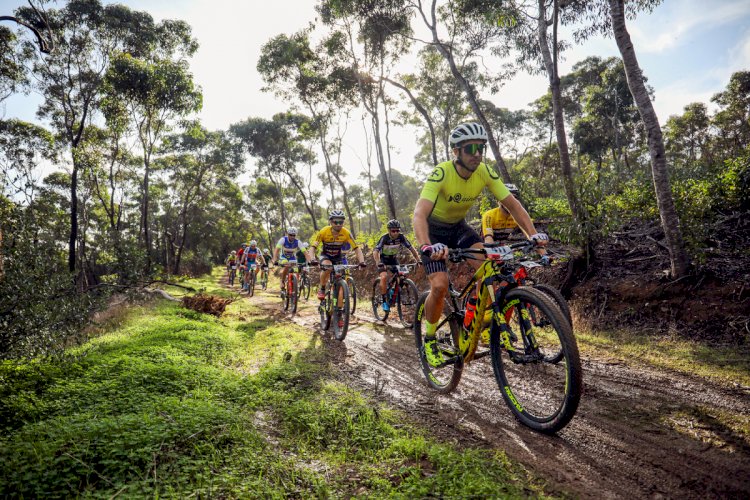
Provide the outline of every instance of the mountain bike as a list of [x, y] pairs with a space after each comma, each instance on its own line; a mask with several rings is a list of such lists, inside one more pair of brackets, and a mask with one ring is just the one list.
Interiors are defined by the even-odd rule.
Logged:
[[345, 276], [346, 270], [358, 267], [357, 265], [341, 264], [320, 264], [321, 270], [332, 269], [324, 290], [325, 296], [320, 302], [318, 309], [319, 311], [321, 328], [326, 332], [332, 325], [334, 338], [338, 340], [343, 341], [348, 331], [349, 321], [351, 314], [350, 290]]
[[236, 275], [236, 271], [237, 267], [236, 265], [231, 265], [230, 268], [228, 281], [230, 286], [233, 287]]
[[[530, 286], [546, 294], [555, 304], [560, 310], [564, 317], [572, 327], [572, 317], [569, 305], [566, 300], [558, 289], [548, 284], [538, 283], [529, 275], [529, 271], [534, 268], [550, 266], [550, 262], [548, 259], [543, 261], [529, 260], [528, 259], [517, 262], [514, 258], [512, 264], [508, 261], [514, 268], [513, 276], [519, 286]], [[547, 326], [545, 317], [539, 315], [533, 305], [529, 305], [530, 318], [534, 325], [543, 327]], [[533, 254], [534, 245], [530, 242], [518, 242], [514, 248], [525, 256]], [[556, 353], [548, 353], [548, 362], [556, 363], [562, 360], [562, 352], [561, 350]], [[483, 329], [482, 329], [484, 341], [484, 334], [489, 326], [489, 319], [486, 315], [491, 314], [491, 310], [486, 310]], [[462, 308], [466, 310], [468, 300], [471, 295], [466, 295], [462, 304]], [[506, 313], [506, 321], [510, 321], [511, 310]]]
[[266, 290], [267, 288], [268, 280], [269, 276], [268, 267], [268, 263], [265, 264], [267, 265], [262, 266], [261, 269], [261, 274], [259, 284], [260, 285], [262, 290]]
[[[418, 264], [408, 264], [406, 265], [387, 266], [387, 270], [392, 273], [391, 280], [387, 283], [386, 294], [390, 307], [396, 307], [398, 312], [399, 318], [404, 327], [409, 328], [413, 327], [417, 303], [419, 299], [419, 292], [415, 283], [407, 277], [408, 273]], [[391, 312], [382, 310], [383, 297], [380, 291], [380, 277], [374, 279], [372, 289], [372, 307], [374, 315], [377, 320], [385, 321]]]
[[256, 282], [256, 272], [257, 264], [254, 262], [247, 264], [247, 268], [246, 272], [249, 273], [248, 282], [247, 293], [248, 291], [248, 296], [252, 297], [254, 294], [254, 290]]
[[292, 314], [296, 313], [297, 309], [299, 293], [299, 275], [297, 271], [298, 267], [295, 261], [291, 263], [282, 264], [283, 266], [288, 268], [285, 286], [283, 301], [285, 311], [289, 310]]
[[305, 301], [308, 301], [311, 293], [312, 285], [309, 273], [309, 265], [305, 265], [300, 267], [299, 272], [299, 278], [298, 299], [303, 297]]
[[[485, 260], [461, 292], [456, 291], [451, 284], [437, 328], [436, 337], [445, 362], [435, 368], [429, 364], [424, 354], [425, 320], [425, 302], [429, 292], [423, 293], [418, 302], [414, 328], [415, 340], [423, 372], [430, 387], [441, 393], [451, 392], [459, 383], [465, 364], [490, 355], [494, 374], [504, 400], [516, 418], [526, 426], [544, 433], [554, 433], [565, 427], [575, 415], [580, 400], [582, 387], [582, 370], [576, 341], [571, 326], [557, 305], [541, 291], [527, 286], [519, 286], [514, 274], [512, 249], [527, 246], [526, 241], [509, 246], [449, 250], [449, 259], [453, 262], [460, 262], [468, 259]], [[468, 327], [464, 327], [464, 311], [460, 306], [470, 294], [475, 293], [477, 281], [481, 284], [475, 315]], [[486, 309], [491, 310], [489, 350], [477, 350]], [[552, 359], [560, 352], [562, 356], [558, 363]], [[532, 309], [537, 318], [532, 321]]]

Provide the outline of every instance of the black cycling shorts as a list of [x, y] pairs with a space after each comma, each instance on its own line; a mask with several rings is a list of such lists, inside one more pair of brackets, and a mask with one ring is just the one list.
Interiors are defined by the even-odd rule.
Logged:
[[[483, 240], [475, 230], [469, 226], [465, 220], [452, 224], [439, 222], [428, 219], [428, 226], [430, 241], [433, 243], [444, 243], [449, 249], [464, 248], [468, 248], [477, 243], [481, 243]], [[427, 275], [437, 272], [447, 272], [446, 260], [438, 261], [434, 261], [429, 256], [422, 255], [422, 261]]]

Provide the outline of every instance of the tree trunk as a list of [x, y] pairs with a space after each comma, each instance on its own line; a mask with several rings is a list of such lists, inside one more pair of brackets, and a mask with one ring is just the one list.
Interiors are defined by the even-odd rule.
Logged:
[[629, 87], [647, 131], [648, 145], [652, 168], [652, 174], [658, 207], [668, 249], [670, 256], [672, 276], [676, 278], [684, 276], [690, 272], [690, 261], [685, 249], [680, 227], [680, 222], [673, 202], [661, 128], [648, 94], [630, 36], [627, 30], [624, 12], [623, 0], [609, 0], [611, 21], [616, 42], [622, 57]]
[[73, 171], [71, 177], [70, 208], [71, 208], [70, 219], [69, 253], [68, 258], [69, 271], [74, 274], [76, 267], [76, 247], [78, 236], [78, 214], [77, 191], [78, 168], [75, 148], [73, 151]]
[[414, 96], [410, 90], [404, 85], [384, 77], [384, 80], [404, 91], [410, 99], [412, 103], [425, 120], [429, 130], [431, 141], [433, 162], [436, 166], [438, 163], [436, 149], [436, 140], [434, 128], [431, 117], [430, 117], [428, 112]]
[[[538, 42], [550, 84], [550, 89], [552, 96], [554, 126], [558, 147], [563, 184], [571, 211], [580, 227], [586, 227], [587, 218], [578, 199], [573, 179], [562, 107], [562, 101], [559, 76], [557, 70], [557, 40], [556, 34], [557, 12], [553, 13], [554, 18], [555, 32], [553, 39], [552, 51], [554, 51], [554, 60], [547, 37], [547, 24], [545, 0], [538, 0], [539, 11], [538, 26]], [[589, 252], [589, 235], [585, 233], [585, 249]], [[556, 1], [553, 8], [557, 9]]]
[[426, 23], [432, 33], [433, 41], [435, 46], [448, 63], [454, 77], [464, 90], [467, 98], [475, 115], [487, 131], [489, 144], [496, 161], [496, 169], [507, 184], [512, 182], [508, 172], [507, 167], [501, 155], [498, 145], [491, 127], [479, 105], [476, 94], [473, 88], [463, 76], [457, 66], [453, 57], [452, 51], [439, 38], [437, 31], [436, 4], [436, 0], [433, 0], [431, 9], [432, 23]]

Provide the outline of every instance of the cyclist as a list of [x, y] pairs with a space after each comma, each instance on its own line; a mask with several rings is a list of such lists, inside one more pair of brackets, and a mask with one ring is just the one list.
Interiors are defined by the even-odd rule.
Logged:
[[226, 259], [225, 258], [225, 263], [228, 275], [228, 283], [231, 276], [232, 270], [232, 266], [236, 266], [236, 253], [234, 252], [229, 252], [229, 253]]
[[244, 262], [244, 258], [243, 260], [245, 250], [247, 247], [247, 243], [242, 243], [241, 248], [236, 251], [236, 261], [238, 265], [238, 276], [242, 283], [240, 288], [245, 289], [244, 278], [244, 271], [245, 267]]
[[[482, 214], [482, 234], [483, 238], [486, 243], [491, 243], [503, 240], [508, 238], [512, 232], [518, 228], [518, 224], [508, 210], [498, 200], [498, 207], [488, 210]], [[514, 197], [518, 200], [519, 191], [516, 185], [512, 184], [504, 184], [510, 193]]]
[[[482, 238], [465, 222], [465, 215], [478, 198], [485, 187], [506, 207], [526, 236], [540, 246], [548, 243], [547, 234], [537, 232], [527, 212], [516, 198], [512, 196], [495, 171], [481, 161], [488, 137], [484, 127], [478, 123], [463, 123], [452, 130], [449, 140], [454, 158], [436, 166], [425, 183], [414, 212], [414, 225], [415, 235], [422, 252], [422, 261], [429, 279], [431, 288], [425, 304], [425, 321], [426, 325], [425, 354], [428, 363], [437, 367], [445, 361], [437, 345], [435, 333], [448, 289], [447, 264], [448, 248], [482, 247]], [[467, 261], [476, 269], [481, 265], [481, 261]]]
[[[345, 219], [345, 215], [343, 211], [334, 209], [329, 214], [329, 225], [321, 229], [315, 236], [311, 242], [308, 252], [308, 258], [311, 262], [315, 261], [317, 247], [322, 244], [322, 252], [320, 255], [320, 263], [325, 265], [340, 264], [343, 258], [342, 247], [348, 243], [355, 252], [358, 259], [360, 267], [366, 267], [364, 256], [361, 249], [353, 239], [349, 231], [343, 227]], [[320, 278], [319, 287], [317, 295], [318, 299], [322, 301], [325, 297], [325, 285], [331, 273], [331, 269], [327, 269], [320, 272]]]
[[296, 255], [300, 248], [300, 240], [296, 239], [297, 231], [296, 227], [289, 227], [286, 232], [286, 235], [279, 239], [274, 249], [273, 260], [274, 265], [280, 265], [284, 266], [281, 274], [280, 287], [280, 294], [281, 298], [285, 297], [285, 281], [289, 272], [289, 267], [285, 264], [296, 264], [297, 260]]
[[303, 272], [304, 265], [305, 267], [307, 263], [306, 249], [310, 246], [308, 242], [301, 242], [299, 247], [295, 255], [298, 266], [298, 272]]
[[[256, 263], [263, 265], [265, 264], [263, 257], [258, 248], [256, 240], [251, 240], [248, 244], [243, 254], [244, 270], [244, 281], [243, 288], [249, 291], [250, 268], [251, 264]], [[254, 271], [256, 282], [257, 280], [257, 275], [260, 267], [256, 264], [256, 267]]]
[[387, 266], [393, 266], [398, 265], [397, 255], [401, 248], [403, 247], [409, 250], [417, 263], [420, 263], [420, 258], [418, 253], [401, 231], [401, 225], [398, 220], [394, 219], [387, 222], [388, 233], [382, 235], [375, 247], [373, 251], [373, 257], [380, 272], [380, 290], [383, 298], [382, 307], [384, 311], [389, 312], [389, 301], [386, 295]]

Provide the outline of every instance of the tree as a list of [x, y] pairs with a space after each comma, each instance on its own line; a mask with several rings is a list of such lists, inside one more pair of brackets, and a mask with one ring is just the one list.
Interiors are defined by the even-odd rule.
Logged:
[[[484, 22], [486, 18], [486, 9], [490, 6], [482, 2], [461, 2], [458, 9], [451, 9], [451, 2], [438, 17], [437, 0], [432, 0], [428, 13], [420, 1], [408, 0], [412, 7], [419, 15], [430, 32], [432, 39], [431, 43], [446, 60], [453, 76], [462, 88], [476, 117], [487, 131], [489, 144], [496, 161], [496, 167], [505, 182], [512, 182], [491, 127], [479, 103], [477, 86], [469, 82], [465, 70], [470, 66], [469, 59], [479, 51], [487, 48], [492, 40], [500, 37], [501, 31], [497, 26], [488, 27]], [[439, 33], [439, 21], [445, 23], [450, 38], [446, 41], [442, 39]], [[499, 45], [494, 48], [497, 55], [505, 55], [505, 48]], [[481, 84], [484, 79], [475, 77], [470, 80]], [[465, 43], [463, 49], [459, 46], [461, 42]]]
[[238, 145], [230, 141], [224, 132], [210, 132], [196, 122], [188, 124], [183, 133], [165, 138], [163, 151], [177, 154], [161, 159], [171, 176], [170, 189], [176, 194], [179, 210], [177, 231], [179, 236], [177, 249], [173, 264], [172, 273], [179, 274], [184, 249], [186, 244], [188, 231], [191, 221], [191, 214], [199, 204], [213, 193], [218, 192], [222, 180], [231, 178], [237, 174], [242, 162], [242, 155]]
[[169, 129], [173, 120], [200, 110], [202, 103], [202, 95], [200, 89], [195, 86], [186, 61], [175, 61], [159, 58], [154, 61], [137, 59], [129, 54], [119, 54], [113, 61], [107, 73], [107, 85], [111, 93], [123, 99], [131, 120], [135, 125], [137, 138], [140, 145], [144, 171], [142, 180], [141, 233], [146, 252], [146, 272], [150, 273], [152, 244], [149, 225], [149, 186], [152, 158], [158, 143]]
[[661, 128], [649, 96], [637, 58], [626, 25], [624, 7], [624, 0], [609, 0], [611, 23], [617, 45], [622, 57], [629, 87], [647, 131], [648, 144], [651, 160], [653, 181], [662, 225], [665, 235], [666, 244], [669, 250], [672, 274], [676, 279], [684, 276], [690, 272], [690, 261], [685, 248], [679, 218], [676, 211], [671, 191], [665, 151]]

